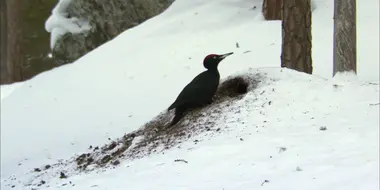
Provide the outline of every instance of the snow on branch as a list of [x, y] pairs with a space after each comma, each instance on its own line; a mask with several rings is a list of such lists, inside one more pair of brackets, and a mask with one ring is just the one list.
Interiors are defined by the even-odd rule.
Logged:
[[67, 7], [71, 4], [71, 0], [59, 0], [59, 1], [55, 7], [53, 8], [52, 13], [45, 23], [45, 29], [51, 34], [50, 45], [51, 49], [53, 49], [57, 40], [63, 35], [67, 33], [82, 33], [87, 31], [91, 29], [91, 27], [88, 21], [79, 18], [73, 17], [69, 17], [69, 15], [67, 11]]

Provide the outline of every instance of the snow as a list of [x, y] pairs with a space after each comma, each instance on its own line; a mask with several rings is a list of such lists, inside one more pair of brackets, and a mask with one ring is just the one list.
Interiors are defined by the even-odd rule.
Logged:
[[67, 8], [72, 0], [59, 0], [56, 6], [53, 8], [51, 16], [49, 17], [45, 23], [45, 28], [51, 35], [50, 45], [51, 49], [53, 49], [57, 40], [62, 36], [67, 33], [72, 33], [74, 34], [79, 33], [83, 33], [88, 31], [91, 30], [91, 26], [90, 26], [89, 22], [81, 18], [73, 17], [68, 15]]
[[2, 85], [0, 86], [1, 90], [0, 89], [1, 95], [1, 101], [7, 97], [15, 90], [19, 87], [23, 85], [25, 83], [23, 82], [17, 82], [17, 83]]
[[[37, 189], [127, 189], [248, 189], [291, 189], [295, 190], [314, 189], [374, 190], [379, 188], [379, 42], [379, 4], [377, 0], [358, 1], [358, 74], [342, 73], [332, 79], [332, 62], [333, 2], [328, 0], [316, 0], [313, 15], [313, 58], [314, 74], [310, 75], [280, 68], [281, 36], [281, 23], [276, 21], [265, 22], [261, 15], [261, 0], [177, 0], [165, 12], [122, 34], [71, 64], [40, 74], [11, 91], [3, 99], [3, 85], [1, 108], [1, 189], [26, 189], [24, 185], [35, 179], [34, 168], [69, 159], [76, 154], [87, 152], [89, 146], [100, 146], [112, 139], [135, 130], [167, 108], [186, 84], [196, 75], [203, 70], [201, 62], [208, 53], [236, 52], [221, 63], [219, 67], [222, 79], [240, 74], [247, 75], [258, 73], [266, 76], [260, 85], [230, 107], [221, 107], [221, 115], [216, 122], [222, 132], [213, 135], [206, 133], [195, 136], [177, 147], [168, 150], [163, 154], [155, 154], [136, 160], [124, 160], [117, 168], [71, 176], [67, 179], [60, 179], [52, 174], [37, 177], [48, 182]], [[177, 159], [185, 159], [188, 163], [173, 161]]]

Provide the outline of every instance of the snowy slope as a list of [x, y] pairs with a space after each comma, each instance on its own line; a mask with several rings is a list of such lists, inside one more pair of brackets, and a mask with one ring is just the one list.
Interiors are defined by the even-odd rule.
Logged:
[[[281, 37], [280, 22], [266, 22], [261, 19], [261, 0], [250, 1], [246, 0], [177, 0], [167, 11], [124, 33], [73, 63], [39, 75], [16, 89], [1, 102], [1, 169], [2, 189], [8, 189], [10, 184], [17, 184], [15, 188], [23, 189], [18, 180], [23, 184], [29, 180], [30, 175], [24, 175], [36, 167], [55, 163], [60, 159], [67, 159], [75, 154], [86, 151], [89, 145], [101, 145], [110, 138], [115, 138], [138, 128], [170, 105], [184, 85], [203, 69], [201, 62], [206, 54], [235, 51], [234, 55], [223, 61], [219, 67], [223, 78], [243, 71], [268, 73], [269, 78], [282, 80], [262, 86], [256, 91], [249, 92], [239, 105], [243, 106], [240, 114], [224, 112], [230, 123], [221, 121], [220, 127], [230, 128], [229, 132], [218, 135], [214, 138], [198, 137], [207, 139], [196, 145], [191, 142], [185, 143], [182, 149], [169, 150], [165, 155], [157, 155], [129, 162], [123, 162], [120, 168], [103, 173], [85, 175], [69, 178], [77, 185], [64, 188], [91, 189], [150, 189], [247, 189], [259, 187], [264, 180], [270, 180], [262, 186], [268, 189], [366, 189], [378, 189], [378, 156], [379, 96], [379, 53], [379, 24], [379, 2], [374, 0], [358, 1], [358, 78], [343, 75], [343, 80], [331, 81], [332, 65], [332, 2], [328, 0], [315, 0], [316, 9], [313, 13], [313, 53], [314, 75], [310, 76], [285, 69], [281, 72], [279, 68], [280, 63]], [[177, 158], [187, 159], [189, 164], [173, 163]], [[274, 101], [273, 105], [264, 108], [260, 106], [268, 101]], [[279, 154], [278, 147], [287, 147], [286, 151]], [[274, 88], [274, 93], [260, 93]], [[9, 176], [15, 176], [17, 180], [9, 180]], [[266, 68], [249, 71], [248, 68]], [[318, 130], [326, 125], [327, 131]], [[298, 165], [303, 171], [295, 172]], [[56, 188], [54, 181], [50, 187]], [[332, 87], [337, 83], [343, 86]], [[240, 48], [235, 48], [238, 41]], [[236, 122], [243, 120], [244, 124]]]
[[1, 101], [7, 97], [16, 89], [21, 86], [22, 86], [23, 82], [20, 82], [11, 84], [3, 85], [0, 86], [1, 90], [0, 89], [1, 93]]

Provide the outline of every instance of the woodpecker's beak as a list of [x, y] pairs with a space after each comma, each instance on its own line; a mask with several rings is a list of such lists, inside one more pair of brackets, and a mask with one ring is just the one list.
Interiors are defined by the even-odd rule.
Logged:
[[228, 56], [233, 54], [233, 52], [229, 52], [231, 53], [227, 53], [225, 54], [219, 55], [219, 59], [222, 60]]

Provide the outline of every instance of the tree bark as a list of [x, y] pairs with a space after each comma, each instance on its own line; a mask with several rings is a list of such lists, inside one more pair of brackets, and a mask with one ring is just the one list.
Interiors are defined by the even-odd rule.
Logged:
[[311, 23], [311, 0], [283, 0], [282, 11], [282, 46], [281, 63], [281, 67], [285, 67], [299, 71], [307, 73], [312, 74], [313, 69], [312, 64], [312, 46]]
[[22, 79], [21, 67], [23, 63], [23, 57], [21, 45], [22, 40], [22, 36], [21, 15], [21, 0], [1, 0], [1, 41], [1, 70], [1, 84], [10, 83], [18, 81]]
[[12, 82], [20, 81], [22, 78], [21, 68], [23, 64], [22, 45], [21, 47], [22, 40], [21, 9], [21, 0], [7, 0], [7, 15], [8, 23], [7, 21], [8, 27], [8, 49], [7, 53], [8, 53], [7, 57], [8, 63], [10, 70]]
[[263, 0], [262, 11], [263, 15], [266, 20], [281, 20], [282, 18], [282, 4], [283, 0]]
[[356, 0], [334, 0], [334, 33], [333, 62], [333, 77], [337, 72], [352, 71], [357, 72], [357, 67], [356, 60], [357, 56], [356, 51]]
[[7, 14], [6, 9], [7, 5], [5, 0], [0, 0], [0, 70], [0, 75], [1, 80], [0, 83], [2, 84], [9, 83], [10, 81], [10, 76], [8, 71], [7, 60]]

